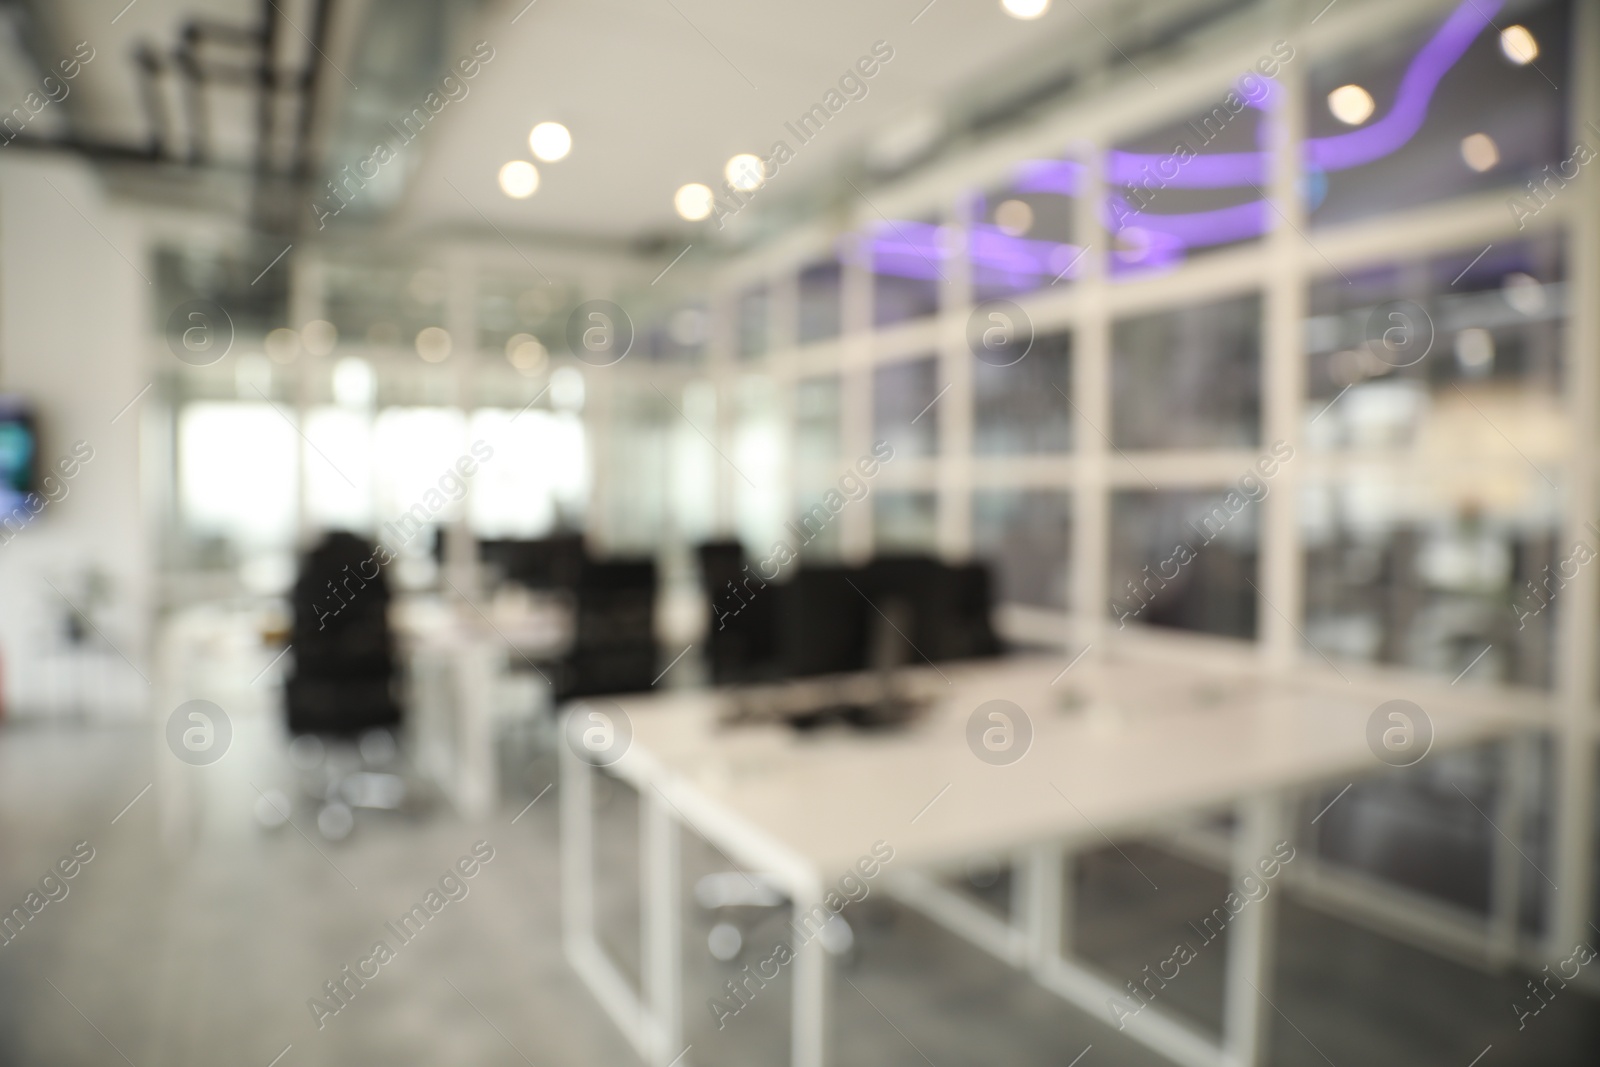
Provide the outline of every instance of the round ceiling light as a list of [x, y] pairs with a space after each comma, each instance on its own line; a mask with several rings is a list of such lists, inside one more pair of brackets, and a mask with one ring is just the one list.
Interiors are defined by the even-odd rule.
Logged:
[[1049, 7], [1049, 0], [1001, 0], [1001, 6], [1008, 15], [1021, 20], [1031, 20], [1039, 18], [1047, 12]]
[[503, 165], [499, 172], [498, 179], [501, 190], [509, 197], [515, 199], [526, 199], [537, 190], [539, 183], [539, 175], [534, 165], [524, 160], [512, 160]]
[[1480, 173], [1486, 172], [1496, 166], [1500, 159], [1498, 148], [1494, 140], [1486, 134], [1480, 132], [1469, 135], [1461, 141], [1460, 150], [1464, 162], [1474, 171]]
[[711, 213], [714, 199], [711, 189], [702, 183], [689, 183], [680, 187], [674, 197], [674, 208], [681, 217], [689, 221], [698, 221], [707, 218]]
[[1029, 204], [1019, 199], [1007, 199], [996, 206], [994, 213], [995, 226], [1008, 236], [1019, 237], [1026, 235], [1034, 224], [1034, 214]]
[[571, 152], [572, 140], [570, 132], [562, 123], [547, 121], [535, 125], [530, 132], [528, 140], [529, 146], [536, 158], [544, 162], [555, 162], [563, 159]]
[[724, 175], [730, 186], [739, 191], [746, 192], [760, 188], [765, 183], [764, 164], [758, 156], [748, 153], [741, 153], [730, 158], [725, 165]]
[[1331, 91], [1327, 98], [1330, 111], [1341, 122], [1353, 126], [1362, 124], [1374, 113], [1375, 103], [1370, 93], [1360, 85], [1348, 84]]
[[1500, 34], [1500, 46], [1503, 53], [1511, 62], [1519, 66], [1528, 64], [1538, 57], [1539, 49], [1536, 39], [1526, 27], [1519, 24], [1506, 27]]

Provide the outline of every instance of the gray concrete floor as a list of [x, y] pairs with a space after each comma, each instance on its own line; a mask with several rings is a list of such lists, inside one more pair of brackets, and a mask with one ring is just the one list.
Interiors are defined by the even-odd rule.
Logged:
[[[0, 900], [8, 912], [77, 841], [89, 841], [96, 855], [0, 954], [0, 1067], [113, 1064], [182, 1067], [228, 1063], [257, 1067], [323, 1064], [631, 1065], [638, 1062], [566, 964], [559, 946], [555, 791], [512, 824], [511, 819], [554, 774], [547, 758], [519, 768], [502, 811], [479, 825], [440, 810], [423, 818], [363, 812], [350, 839], [333, 845], [316, 836], [310, 804], [296, 806], [292, 827], [265, 832], [251, 815], [259, 787], [292, 789], [281, 738], [269, 718], [242, 716], [229, 755], [209, 768], [178, 767], [151, 731], [12, 726], [0, 730]], [[1492, 1044], [1480, 1067], [1600, 1063], [1600, 1015], [1595, 1001], [1568, 989], [1519, 1033], [1512, 1008], [1527, 976], [1480, 974], [1298, 907], [1286, 897], [1270, 1063], [1284, 1066], [1465, 1067]], [[837, 1062], [882, 1067], [1003, 1063], [1063, 1067], [1092, 1045], [1079, 1067], [1152, 1067], [1161, 1062], [1096, 1016], [1077, 1011], [980, 952], [876, 896], [853, 908], [859, 950], [840, 967], [835, 992]], [[1227, 892], [1220, 877], [1149, 848], [1124, 848], [1162, 889], [1157, 893], [1113, 850], [1085, 858], [1076, 938], [1086, 956], [1109, 973], [1130, 976], [1169, 953], [1174, 939]], [[703, 947], [711, 917], [693, 914], [688, 935], [687, 1060], [698, 1065], [783, 1064], [788, 1034], [788, 987], [782, 976], [720, 1032], [704, 1004], [734, 968], [713, 962]], [[479, 839], [491, 842], [496, 855], [427, 929], [319, 1029], [306, 1002], [372, 943]], [[625, 788], [609, 789], [601, 813], [610, 945], [625, 969], [637, 968], [636, 805]], [[1224, 946], [1210, 945], [1164, 993], [1170, 1006], [1215, 1029]], [[686, 880], [727, 865], [711, 848], [692, 838], [685, 849]], [[782, 915], [754, 916], [748, 946], [758, 955], [783, 935]]]

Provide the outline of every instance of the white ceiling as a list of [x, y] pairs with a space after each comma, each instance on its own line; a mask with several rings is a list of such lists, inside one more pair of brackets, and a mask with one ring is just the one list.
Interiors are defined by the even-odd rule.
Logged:
[[[1070, 3], [1059, 3], [1043, 18], [1025, 23], [1005, 15], [997, 0], [937, 0], [917, 17], [927, 0], [816, 0], [794, 4], [751, 4], [728, 0], [537, 0], [511, 24], [525, 0], [492, 7], [479, 32], [497, 51], [464, 100], [449, 106], [431, 133], [403, 215], [408, 226], [483, 229], [478, 211], [503, 230], [625, 238], [672, 231], [703, 232], [715, 223], [685, 224], [673, 213], [672, 194], [683, 183], [698, 181], [719, 188], [724, 161], [741, 150], [766, 155], [780, 138], [796, 151], [795, 159], [755, 197], [751, 211], [834, 171], [841, 159], [869, 138], [1012, 62], [1059, 42], [1063, 56], [1075, 52], [1076, 37], [1094, 32]], [[868, 96], [849, 103], [811, 143], [802, 146], [785, 125], [819, 102], [843, 74], [880, 39], [893, 47], [894, 56], [868, 83]], [[574, 149], [566, 161], [539, 165], [542, 185], [532, 198], [514, 202], [498, 191], [497, 170], [511, 158], [531, 159], [525, 136], [541, 120], [563, 121], [573, 132]]]

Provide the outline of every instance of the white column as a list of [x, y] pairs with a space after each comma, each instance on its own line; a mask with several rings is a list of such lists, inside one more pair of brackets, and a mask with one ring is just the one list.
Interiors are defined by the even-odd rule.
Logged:
[[1272, 133], [1271, 170], [1267, 192], [1272, 227], [1264, 238], [1266, 263], [1261, 352], [1262, 453], [1281, 440], [1295, 448], [1296, 457], [1280, 467], [1262, 509], [1259, 528], [1260, 566], [1257, 580], [1261, 593], [1257, 608], [1259, 648], [1269, 668], [1289, 671], [1300, 655], [1299, 627], [1303, 617], [1303, 573], [1298, 508], [1297, 475], [1306, 458], [1300, 431], [1306, 389], [1304, 331], [1307, 282], [1303, 272], [1307, 227], [1301, 185], [1307, 63], [1291, 63], [1280, 70], [1278, 103], [1265, 119]]
[[1110, 241], [1101, 221], [1100, 209], [1105, 199], [1103, 146], [1084, 144], [1076, 157], [1085, 165], [1074, 217], [1074, 232], [1083, 251], [1077, 280], [1071, 283], [1081, 291], [1072, 347], [1073, 448], [1079, 459], [1079, 474], [1072, 499], [1071, 578], [1071, 610], [1076, 638], [1102, 647], [1111, 591], [1108, 586], [1110, 506], [1108, 471], [1110, 447], [1103, 434], [1112, 435], [1110, 318], [1105, 308]]
[[[447, 290], [444, 327], [451, 339], [456, 403], [466, 421], [476, 403], [477, 326], [476, 311], [477, 290], [475, 265], [471, 257], [463, 251], [455, 251], [446, 258]], [[468, 519], [474, 484], [469, 478], [467, 493], [461, 504], [461, 515], [445, 529], [444, 573], [463, 596], [476, 603], [482, 592], [478, 587], [477, 550]]]
[[[839, 464], [850, 463], [870, 450], [873, 434], [872, 293], [873, 277], [864, 250], [858, 246], [845, 255], [841, 277], [841, 426], [843, 446]], [[869, 495], [860, 505], [845, 508], [839, 515], [841, 555], [846, 561], [861, 562], [871, 555], [874, 540], [873, 519], [874, 498]]]
[[974, 419], [973, 366], [975, 358], [968, 345], [966, 324], [972, 310], [971, 268], [967, 253], [969, 220], [964, 202], [947, 206], [944, 227], [946, 256], [939, 260], [942, 277], [939, 289], [939, 346], [936, 391], [950, 387], [927, 417], [938, 416], [937, 519], [937, 541], [941, 554], [951, 562], [969, 558], [972, 551], [971, 493], [972, 487]]
[[[1600, 673], [1595, 659], [1600, 640], [1600, 581], [1593, 565], [1582, 568], [1563, 594], [1558, 617], [1556, 689], [1560, 708], [1556, 747], [1557, 773], [1552, 880], [1561, 890], [1550, 889], [1547, 899], [1550, 922], [1548, 950], [1553, 957], [1565, 957], [1576, 943], [1592, 937], [1593, 868], [1596, 848], [1595, 806], [1597, 741], [1595, 702]], [[1600, 177], [1591, 163], [1563, 193], [1573, 204], [1565, 251], [1568, 265], [1568, 316], [1564, 369], [1569, 422], [1574, 436], [1567, 466], [1556, 478], [1562, 490], [1564, 519], [1560, 544], [1565, 551], [1576, 542], [1600, 549], [1585, 524], [1600, 518], [1600, 502], [1596, 495], [1596, 419], [1600, 409], [1600, 273]], [[1571, 130], [1567, 144], [1596, 144], [1592, 126], [1600, 126], [1600, 4], [1574, 4]]]
[[[325, 462], [313, 454], [306, 436], [308, 410], [312, 402], [312, 357], [303, 347], [289, 370], [294, 388], [294, 415], [296, 427], [296, 517], [297, 545], [301, 551], [308, 549], [316, 532], [311, 521], [309, 502], [309, 464]], [[310, 321], [322, 317], [324, 275], [319, 261], [309, 254], [290, 254], [285, 265], [289, 272], [288, 295], [288, 327], [298, 332]]]

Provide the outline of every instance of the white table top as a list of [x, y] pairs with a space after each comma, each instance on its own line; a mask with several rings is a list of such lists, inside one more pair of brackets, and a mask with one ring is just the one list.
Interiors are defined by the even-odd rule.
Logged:
[[[698, 812], [718, 810], [741, 826], [775, 841], [827, 879], [845, 870], [879, 838], [895, 847], [897, 864], [932, 866], [1045, 841], [1084, 845], [1157, 827], [1182, 814], [1218, 807], [1259, 791], [1346, 781], [1388, 769], [1368, 747], [1368, 717], [1390, 699], [1409, 699], [1425, 709], [1435, 729], [1431, 758], [1441, 751], [1545, 725], [1552, 710], [1547, 695], [1521, 690], [1456, 687], [1424, 681], [1380, 682], [1267, 677], [1208, 670], [1123, 651], [1104, 660], [1085, 658], [1060, 677], [1066, 658], [1030, 657], [920, 669], [919, 683], [938, 691], [935, 706], [908, 728], [872, 734], [838, 727], [803, 735], [782, 724], [718, 725], [730, 698], [718, 691], [682, 691], [616, 699], [632, 721], [632, 745], [613, 770], [643, 787], [652, 783]], [[998, 766], [979, 760], [967, 743], [967, 719], [979, 705], [999, 697], [1025, 709], [1035, 730], [1030, 750], [1014, 764]]]

